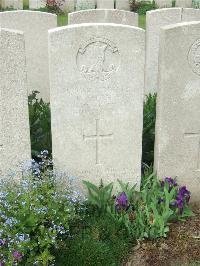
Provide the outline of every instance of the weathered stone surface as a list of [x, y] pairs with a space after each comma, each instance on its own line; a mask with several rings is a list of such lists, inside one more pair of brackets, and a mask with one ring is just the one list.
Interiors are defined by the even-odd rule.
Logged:
[[116, 9], [122, 10], [126, 10], [129, 11], [130, 9], [130, 4], [129, 0], [116, 0]]
[[155, 0], [155, 4], [160, 8], [168, 8], [172, 7], [172, 0]]
[[104, 9], [114, 9], [114, 0], [97, 0], [97, 8]]
[[44, 8], [46, 5], [46, 0], [29, 0], [29, 9], [34, 9], [32, 10], [37, 9]]
[[143, 30], [135, 27], [112, 24], [79, 24], [49, 31], [50, 35], [49, 40], [51, 99], [52, 122], [53, 156], [56, 167], [60, 171], [65, 172], [70, 176], [75, 176], [80, 179], [89, 180], [97, 184], [103, 179], [106, 183], [120, 179], [126, 182], [137, 183], [138, 189], [140, 184], [141, 163], [142, 127], [144, 72], [144, 57], [145, 35]]
[[145, 93], [148, 94], [149, 92], [153, 93], [157, 91], [158, 85], [157, 81], [158, 75], [158, 62], [159, 42], [159, 38], [160, 28], [167, 25], [181, 22], [181, 15], [182, 13], [181, 8], [171, 8], [167, 9], [163, 9], [151, 11], [147, 12], [146, 21], [146, 54], [145, 77]]
[[168, 176], [177, 176], [181, 185], [186, 185], [192, 192], [192, 200], [200, 200], [200, 195], [199, 191], [200, 185], [200, 107], [200, 28], [200, 22], [189, 22], [166, 27], [161, 30], [159, 71], [159, 84], [156, 132], [155, 167], [159, 177]]
[[183, 8], [182, 13], [182, 22], [196, 21], [200, 21], [200, 9], [187, 8]]
[[157, 92], [158, 88], [158, 64], [159, 42], [159, 35], [161, 26], [166, 26], [171, 24], [184, 22], [189, 21], [200, 21], [200, 9], [184, 8], [170, 8], [168, 9], [163, 9], [147, 12], [146, 23], [146, 55], [145, 78], [145, 94]]
[[95, 9], [96, 5], [96, 0], [77, 0], [76, 5], [76, 9], [77, 11], [82, 10], [91, 9]]
[[49, 86], [48, 63], [48, 29], [56, 27], [57, 23], [57, 16], [49, 13], [34, 11], [10, 11], [6, 12], [0, 12], [0, 27], [1, 27], [23, 31], [25, 36], [26, 60], [27, 60], [27, 71], [28, 89], [29, 93], [35, 90], [39, 91], [40, 95], [45, 101], [49, 101]]
[[27, 85], [26, 82], [26, 68], [24, 35], [20, 32], [7, 30], [5, 29], [0, 29], [0, 178], [5, 178], [11, 174], [16, 174], [15, 178], [19, 178], [21, 175], [21, 166], [24, 161], [31, 158], [30, 145], [29, 120], [28, 113]]
[[22, 11], [23, 7], [23, 0], [2, 0], [2, 8], [4, 9], [8, 8], [17, 9], [21, 9]]
[[176, 0], [176, 4], [175, 2], [176, 7], [191, 8], [192, 6], [192, 0]]
[[123, 24], [133, 26], [138, 26], [138, 14], [133, 12], [126, 11], [113, 9], [112, 10], [106, 9], [96, 9], [92, 10], [88, 10], [75, 12], [69, 14], [69, 24], [91, 23], [110, 23]]
[[60, 5], [61, 11], [62, 9], [65, 13], [74, 12], [75, 8], [75, 0], [65, 0], [61, 2], [61, 7]]

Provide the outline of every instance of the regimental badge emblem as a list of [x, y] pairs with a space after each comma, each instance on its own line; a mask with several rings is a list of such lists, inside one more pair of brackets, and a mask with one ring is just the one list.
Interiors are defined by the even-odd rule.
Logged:
[[120, 64], [120, 53], [118, 47], [108, 39], [94, 37], [83, 44], [79, 49], [77, 53], [76, 63], [79, 70], [84, 77], [88, 80], [94, 81], [95, 80], [104, 81], [109, 79], [113, 74], [113, 73], [118, 71]]
[[191, 46], [188, 56], [188, 60], [189, 64], [192, 69], [192, 71], [196, 74], [200, 76], [200, 39], [196, 40], [194, 44]]

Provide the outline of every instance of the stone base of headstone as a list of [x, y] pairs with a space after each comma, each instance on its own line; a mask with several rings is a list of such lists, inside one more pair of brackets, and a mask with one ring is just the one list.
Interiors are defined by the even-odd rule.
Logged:
[[29, 0], [29, 9], [37, 9], [44, 8], [46, 5], [46, 0]]
[[23, 0], [2, 0], [2, 8], [5, 9], [13, 9], [22, 10], [23, 8]]
[[77, 0], [76, 5], [76, 9], [77, 11], [82, 10], [91, 9], [95, 9], [96, 7], [96, 0]]
[[130, 9], [130, 4], [129, 0], [116, 0], [116, 9], [122, 10], [126, 10], [129, 11]]
[[114, 9], [114, 0], [97, 0], [97, 8], [102, 9]]
[[176, 0], [175, 5], [176, 7], [191, 8], [192, 6], [192, 0]]
[[155, 4], [156, 4], [158, 8], [168, 8], [172, 7], [172, 0], [155, 0]]

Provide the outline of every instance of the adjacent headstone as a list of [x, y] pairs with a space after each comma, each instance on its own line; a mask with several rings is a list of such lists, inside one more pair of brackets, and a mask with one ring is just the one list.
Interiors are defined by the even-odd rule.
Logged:
[[96, 0], [77, 0], [76, 5], [76, 9], [77, 11], [82, 10], [91, 9], [95, 9], [96, 5]]
[[5, 9], [10, 9], [8, 8], [13, 9], [18, 9], [20, 10], [21, 9], [22, 11], [23, 7], [23, 0], [2, 0], [2, 8]]
[[146, 19], [146, 54], [145, 77], [145, 93], [147, 94], [151, 92], [151, 93], [155, 93], [158, 89], [158, 85], [157, 81], [158, 75], [158, 64], [159, 42], [159, 38], [160, 28], [167, 25], [181, 22], [182, 9], [180, 8], [170, 8], [168, 9], [159, 9], [147, 12]]
[[200, 21], [200, 9], [186, 8], [185, 7], [182, 11], [182, 21], [185, 22], [196, 21]]
[[102, 9], [114, 9], [114, 0], [97, 0], [97, 8]]
[[168, 9], [163, 9], [151, 11], [147, 12], [146, 21], [146, 53], [145, 86], [145, 94], [157, 92], [158, 88], [158, 64], [159, 42], [159, 35], [161, 26], [166, 26], [171, 24], [184, 22], [191, 21], [200, 21], [200, 9], [184, 8], [170, 8]]
[[168, 8], [172, 7], [172, 1], [174, 0], [155, 0], [155, 3], [158, 8]]
[[60, 7], [62, 11], [64, 11], [66, 13], [74, 12], [75, 8], [75, 0], [63, 0], [61, 3]]
[[133, 26], [138, 26], [138, 14], [133, 12], [126, 11], [113, 9], [112, 10], [106, 9], [95, 9], [93, 10], [87, 10], [83, 11], [73, 12], [69, 14], [69, 19], [68, 23], [71, 24], [92, 23], [110, 23], [123, 24]]
[[140, 185], [141, 164], [142, 127], [144, 72], [144, 57], [145, 35], [143, 30], [135, 27], [113, 24], [79, 24], [49, 31], [50, 35], [49, 40], [51, 99], [52, 122], [53, 156], [56, 168], [72, 176], [99, 184], [102, 178], [104, 183], [115, 182], [119, 179], [125, 182], [137, 183], [137, 189]]
[[27, 68], [28, 89], [29, 93], [35, 90], [39, 91], [40, 95], [45, 101], [49, 101], [49, 89], [48, 54], [48, 29], [56, 27], [57, 23], [57, 16], [53, 14], [43, 12], [33, 11], [10, 11], [6, 12], [0, 12], [0, 27], [24, 31], [26, 52]]
[[13, 175], [13, 178], [19, 178], [21, 174], [21, 167], [23, 163], [31, 158], [30, 145], [30, 134], [29, 127], [28, 106], [27, 92], [26, 75], [26, 69], [25, 48], [24, 37], [22, 33], [5, 29], [0, 29], [0, 178], [6, 178], [9, 174]]
[[122, 10], [126, 10], [129, 11], [130, 9], [130, 1], [128, 0], [116, 0], [116, 9]]
[[191, 8], [192, 6], [192, 0], [176, 0], [175, 4], [176, 6], [176, 7]]
[[46, 6], [47, 2], [46, 0], [29, 0], [29, 9], [34, 9], [32, 10], [37, 9], [44, 8]]
[[183, 23], [166, 27], [161, 30], [160, 49], [160, 59], [159, 84], [156, 132], [155, 167], [159, 177], [168, 176], [177, 176], [181, 185], [186, 185], [192, 193], [192, 199], [195, 201], [200, 201], [200, 192], [199, 194], [200, 181], [200, 110], [199, 106], [200, 100], [200, 22], [191, 22], [189, 23]]

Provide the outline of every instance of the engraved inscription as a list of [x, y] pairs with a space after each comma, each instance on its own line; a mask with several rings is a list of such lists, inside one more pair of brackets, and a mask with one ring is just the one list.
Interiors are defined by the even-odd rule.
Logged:
[[78, 69], [87, 80], [97, 80], [104, 81], [109, 79], [113, 73], [117, 71], [119, 67], [120, 63], [120, 58], [119, 49], [109, 40], [102, 38], [92, 38], [85, 43], [80, 47], [78, 51], [76, 60]]
[[200, 39], [199, 39], [191, 46], [188, 56], [188, 61], [190, 66], [195, 74], [200, 75]]
[[95, 140], [96, 142], [96, 148], [95, 146], [96, 152], [96, 165], [99, 165], [100, 163], [99, 154], [100, 150], [99, 152], [100, 142], [101, 140], [106, 138], [108, 139], [112, 139], [113, 137], [113, 133], [109, 134], [100, 134], [99, 131], [99, 119], [96, 119], [96, 133], [93, 135], [87, 135], [89, 136], [83, 135], [83, 139], [84, 141], [91, 140]]
[[196, 138], [198, 139], [197, 154], [197, 158], [196, 167], [195, 171], [200, 171], [200, 130], [199, 132], [185, 133], [184, 136], [190, 138]]

